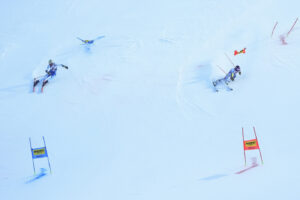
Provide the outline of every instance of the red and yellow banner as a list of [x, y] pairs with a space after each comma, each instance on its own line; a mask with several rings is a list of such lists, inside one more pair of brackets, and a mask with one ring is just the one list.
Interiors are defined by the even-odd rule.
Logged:
[[257, 139], [254, 139], [250, 140], [245, 140], [244, 143], [244, 149], [246, 150], [250, 150], [259, 149], [259, 145], [258, 144]]

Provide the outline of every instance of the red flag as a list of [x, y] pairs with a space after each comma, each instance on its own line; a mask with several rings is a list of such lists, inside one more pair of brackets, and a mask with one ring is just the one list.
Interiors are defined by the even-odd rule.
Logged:
[[239, 51], [235, 50], [234, 52], [234, 56], [238, 55], [239, 54], [244, 53], [245, 55], [246, 51], [246, 48], [243, 49]]

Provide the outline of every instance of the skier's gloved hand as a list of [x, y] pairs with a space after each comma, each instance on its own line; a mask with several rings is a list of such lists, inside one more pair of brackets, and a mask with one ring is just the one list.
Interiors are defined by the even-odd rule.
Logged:
[[234, 81], [234, 78], [233, 77], [229, 78], [232, 80], [230, 81]]
[[240, 70], [239, 75], [241, 75], [241, 71]]

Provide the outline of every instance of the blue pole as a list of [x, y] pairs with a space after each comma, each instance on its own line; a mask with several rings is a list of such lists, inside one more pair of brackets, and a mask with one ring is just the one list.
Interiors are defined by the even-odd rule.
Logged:
[[46, 145], [45, 140], [43, 135], [43, 137], [44, 145], [46, 149], [47, 153], [48, 164], [49, 166], [50, 172], [52, 175], [51, 165], [50, 164], [49, 157]]
[[[34, 174], [36, 174], [34, 162], [33, 156], [32, 158], [33, 167], [34, 171]], [[32, 156], [32, 151], [31, 138], [29, 138], [30, 146], [31, 150], [31, 154]]]

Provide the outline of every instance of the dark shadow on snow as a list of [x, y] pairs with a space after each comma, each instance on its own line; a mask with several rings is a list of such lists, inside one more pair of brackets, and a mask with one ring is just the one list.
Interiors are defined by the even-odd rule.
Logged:
[[27, 181], [24, 183], [28, 184], [36, 181], [46, 176], [47, 174], [47, 170], [43, 168], [41, 168], [40, 171], [41, 172], [33, 176]]
[[200, 179], [198, 180], [205, 181], [209, 181], [221, 178], [229, 175], [227, 174], [217, 174], [215, 175], [214, 175], [206, 177]]

